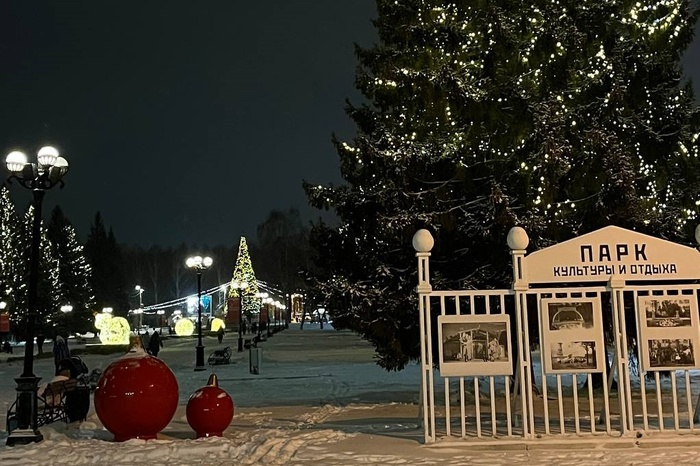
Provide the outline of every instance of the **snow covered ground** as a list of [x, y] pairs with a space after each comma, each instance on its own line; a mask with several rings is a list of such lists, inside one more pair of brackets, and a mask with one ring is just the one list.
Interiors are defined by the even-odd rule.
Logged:
[[[327, 326], [322, 332], [316, 324], [306, 324], [303, 332], [293, 327], [262, 343], [263, 360], [259, 376], [248, 372], [248, 353], [233, 353], [234, 364], [215, 367], [221, 386], [231, 395], [236, 405], [234, 419], [223, 438], [196, 439], [185, 418], [185, 406], [190, 393], [206, 383], [209, 372], [193, 372], [196, 339], [168, 339], [160, 355], [176, 375], [180, 389], [180, 405], [175, 416], [158, 440], [115, 443], [92, 410], [86, 422], [79, 425], [56, 424], [41, 428], [45, 441], [27, 446], [5, 447], [6, 432], [0, 436], [0, 465], [89, 465], [98, 464], [131, 465], [140, 464], [178, 466], [190, 465], [269, 464], [329, 466], [338, 465], [457, 465], [472, 464], [495, 465], [543, 464], [552, 465], [654, 465], [671, 462], [678, 464], [700, 464], [700, 448], [676, 443], [672, 446], [612, 448], [602, 444], [575, 449], [575, 442], [558, 449], [545, 449], [516, 446], [476, 451], [467, 445], [423, 446], [419, 404], [420, 371], [416, 364], [401, 372], [387, 373], [374, 364], [372, 348], [351, 333], [334, 331]], [[0, 362], [0, 420], [4, 427], [4, 413], [15, 397], [13, 378], [21, 372], [22, 362]], [[84, 359], [89, 368], [104, 367], [120, 356], [85, 355]], [[53, 375], [52, 359], [37, 359], [35, 366], [37, 375], [47, 379]], [[219, 347], [215, 338], [205, 338], [206, 354]], [[228, 334], [223, 344], [236, 347], [236, 336]]]

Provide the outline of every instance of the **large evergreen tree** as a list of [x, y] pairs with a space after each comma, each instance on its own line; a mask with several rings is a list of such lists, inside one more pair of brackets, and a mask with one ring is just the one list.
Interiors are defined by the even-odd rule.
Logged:
[[431, 228], [437, 240], [432, 262], [435, 282], [442, 287], [508, 286], [509, 276], [506, 233], [514, 224], [527, 228], [534, 249], [611, 224], [687, 242], [696, 223], [700, 167], [698, 160], [699, 114], [689, 85], [683, 85], [679, 59], [691, 40], [697, 16], [686, 0], [562, 1], [536, 0], [526, 3], [507, 1], [377, 0], [379, 44], [367, 49], [357, 48], [359, 63], [356, 85], [369, 102], [346, 108], [359, 130], [352, 144], [335, 140], [346, 184], [339, 187], [305, 185], [312, 205], [334, 210], [342, 220], [338, 229], [319, 225], [313, 235], [319, 250], [316, 285], [334, 316], [334, 325], [359, 331], [376, 345], [382, 366], [395, 370], [420, 355], [414, 292], [416, 264], [409, 238], [419, 227]]
[[[42, 220], [40, 228], [39, 259], [37, 293], [37, 331], [50, 332], [54, 330], [55, 318], [60, 309], [60, 305], [65, 302], [59, 280], [59, 258], [55, 249], [48, 237], [46, 226]], [[24, 270], [23, 282], [20, 295], [17, 300], [17, 312], [21, 317], [18, 322], [20, 335], [24, 335], [28, 305], [29, 264], [31, 258], [32, 228], [34, 220], [34, 206], [30, 205], [25, 215], [23, 224], [24, 234], [20, 236], [24, 242], [19, 246], [22, 260], [27, 266]]]
[[92, 328], [92, 313], [95, 309], [95, 300], [91, 285], [92, 275], [91, 268], [86, 259], [83, 246], [79, 241], [75, 229], [71, 223], [64, 215], [60, 207], [56, 206], [52, 212], [47, 228], [47, 235], [53, 246], [59, 259], [58, 268], [58, 276], [59, 288], [58, 293], [66, 303], [72, 306], [72, 313], [64, 318], [70, 320], [70, 331], [85, 332]]
[[0, 301], [4, 301], [7, 305], [13, 322], [17, 322], [16, 305], [18, 295], [23, 288], [23, 281], [27, 265], [19, 253], [24, 233], [20, 218], [14, 204], [10, 199], [8, 189], [3, 185], [0, 189]]
[[95, 301], [96, 309], [100, 310], [105, 307], [112, 307], [118, 315], [126, 316], [129, 309], [129, 293], [126, 289], [126, 281], [124, 275], [124, 266], [119, 246], [116, 241], [115, 235], [111, 229], [107, 233], [101, 214], [97, 212], [85, 245], [85, 252], [92, 270], [92, 283], [95, 294]]

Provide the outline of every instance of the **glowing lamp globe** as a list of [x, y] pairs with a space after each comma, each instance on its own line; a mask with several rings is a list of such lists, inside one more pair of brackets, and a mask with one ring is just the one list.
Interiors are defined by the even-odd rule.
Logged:
[[145, 353], [139, 346], [120, 359], [110, 364], [104, 371], [100, 379], [94, 395], [95, 410], [104, 427], [113, 434], [115, 441], [125, 441], [131, 439], [155, 439], [157, 434], [167, 426], [174, 416], [178, 403], [178, 383], [172, 371], [163, 361]]
[[218, 387], [218, 382], [215, 374], [212, 374], [209, 379], [208, 385], [197, 389], [189, 398], [186, 410], [186, 415], [188, 423], [196, 433], [197, 438], [217, 436], [221, 437], [224, 430], [230, 425], [234, 412], [234, 405], [232, 400], [228, 393]]

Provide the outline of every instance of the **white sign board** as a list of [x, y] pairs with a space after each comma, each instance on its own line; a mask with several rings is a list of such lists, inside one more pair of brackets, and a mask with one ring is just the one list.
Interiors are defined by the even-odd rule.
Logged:
[[613, 277], [628, 280], [676, 280], [700, 278], [700, 253], [695, 249], [615, 226], [609, 226], [530, 254], [523, 259], [524, 278], [531, 283], [553, 283], [607, 281]]

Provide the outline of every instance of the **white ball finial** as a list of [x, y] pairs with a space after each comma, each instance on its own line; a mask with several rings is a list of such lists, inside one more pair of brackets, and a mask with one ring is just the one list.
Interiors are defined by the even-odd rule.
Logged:
[[695, 230], [695, 238], [698, 243], [700, 243], [700, 225], [698, 225]]
[[419, 229], [414, 235], [412, 240], [412, 244], [416, 252], [423, 253], [430, 252], [434, 245], [434, 240], [430, 232], [426, 229]]
[[507, 243], [511, 250], [525, 250], [529, 243], [529, 238], [525, 230], [521, 227], [514, 227], [510, 229], [507, 238]]

